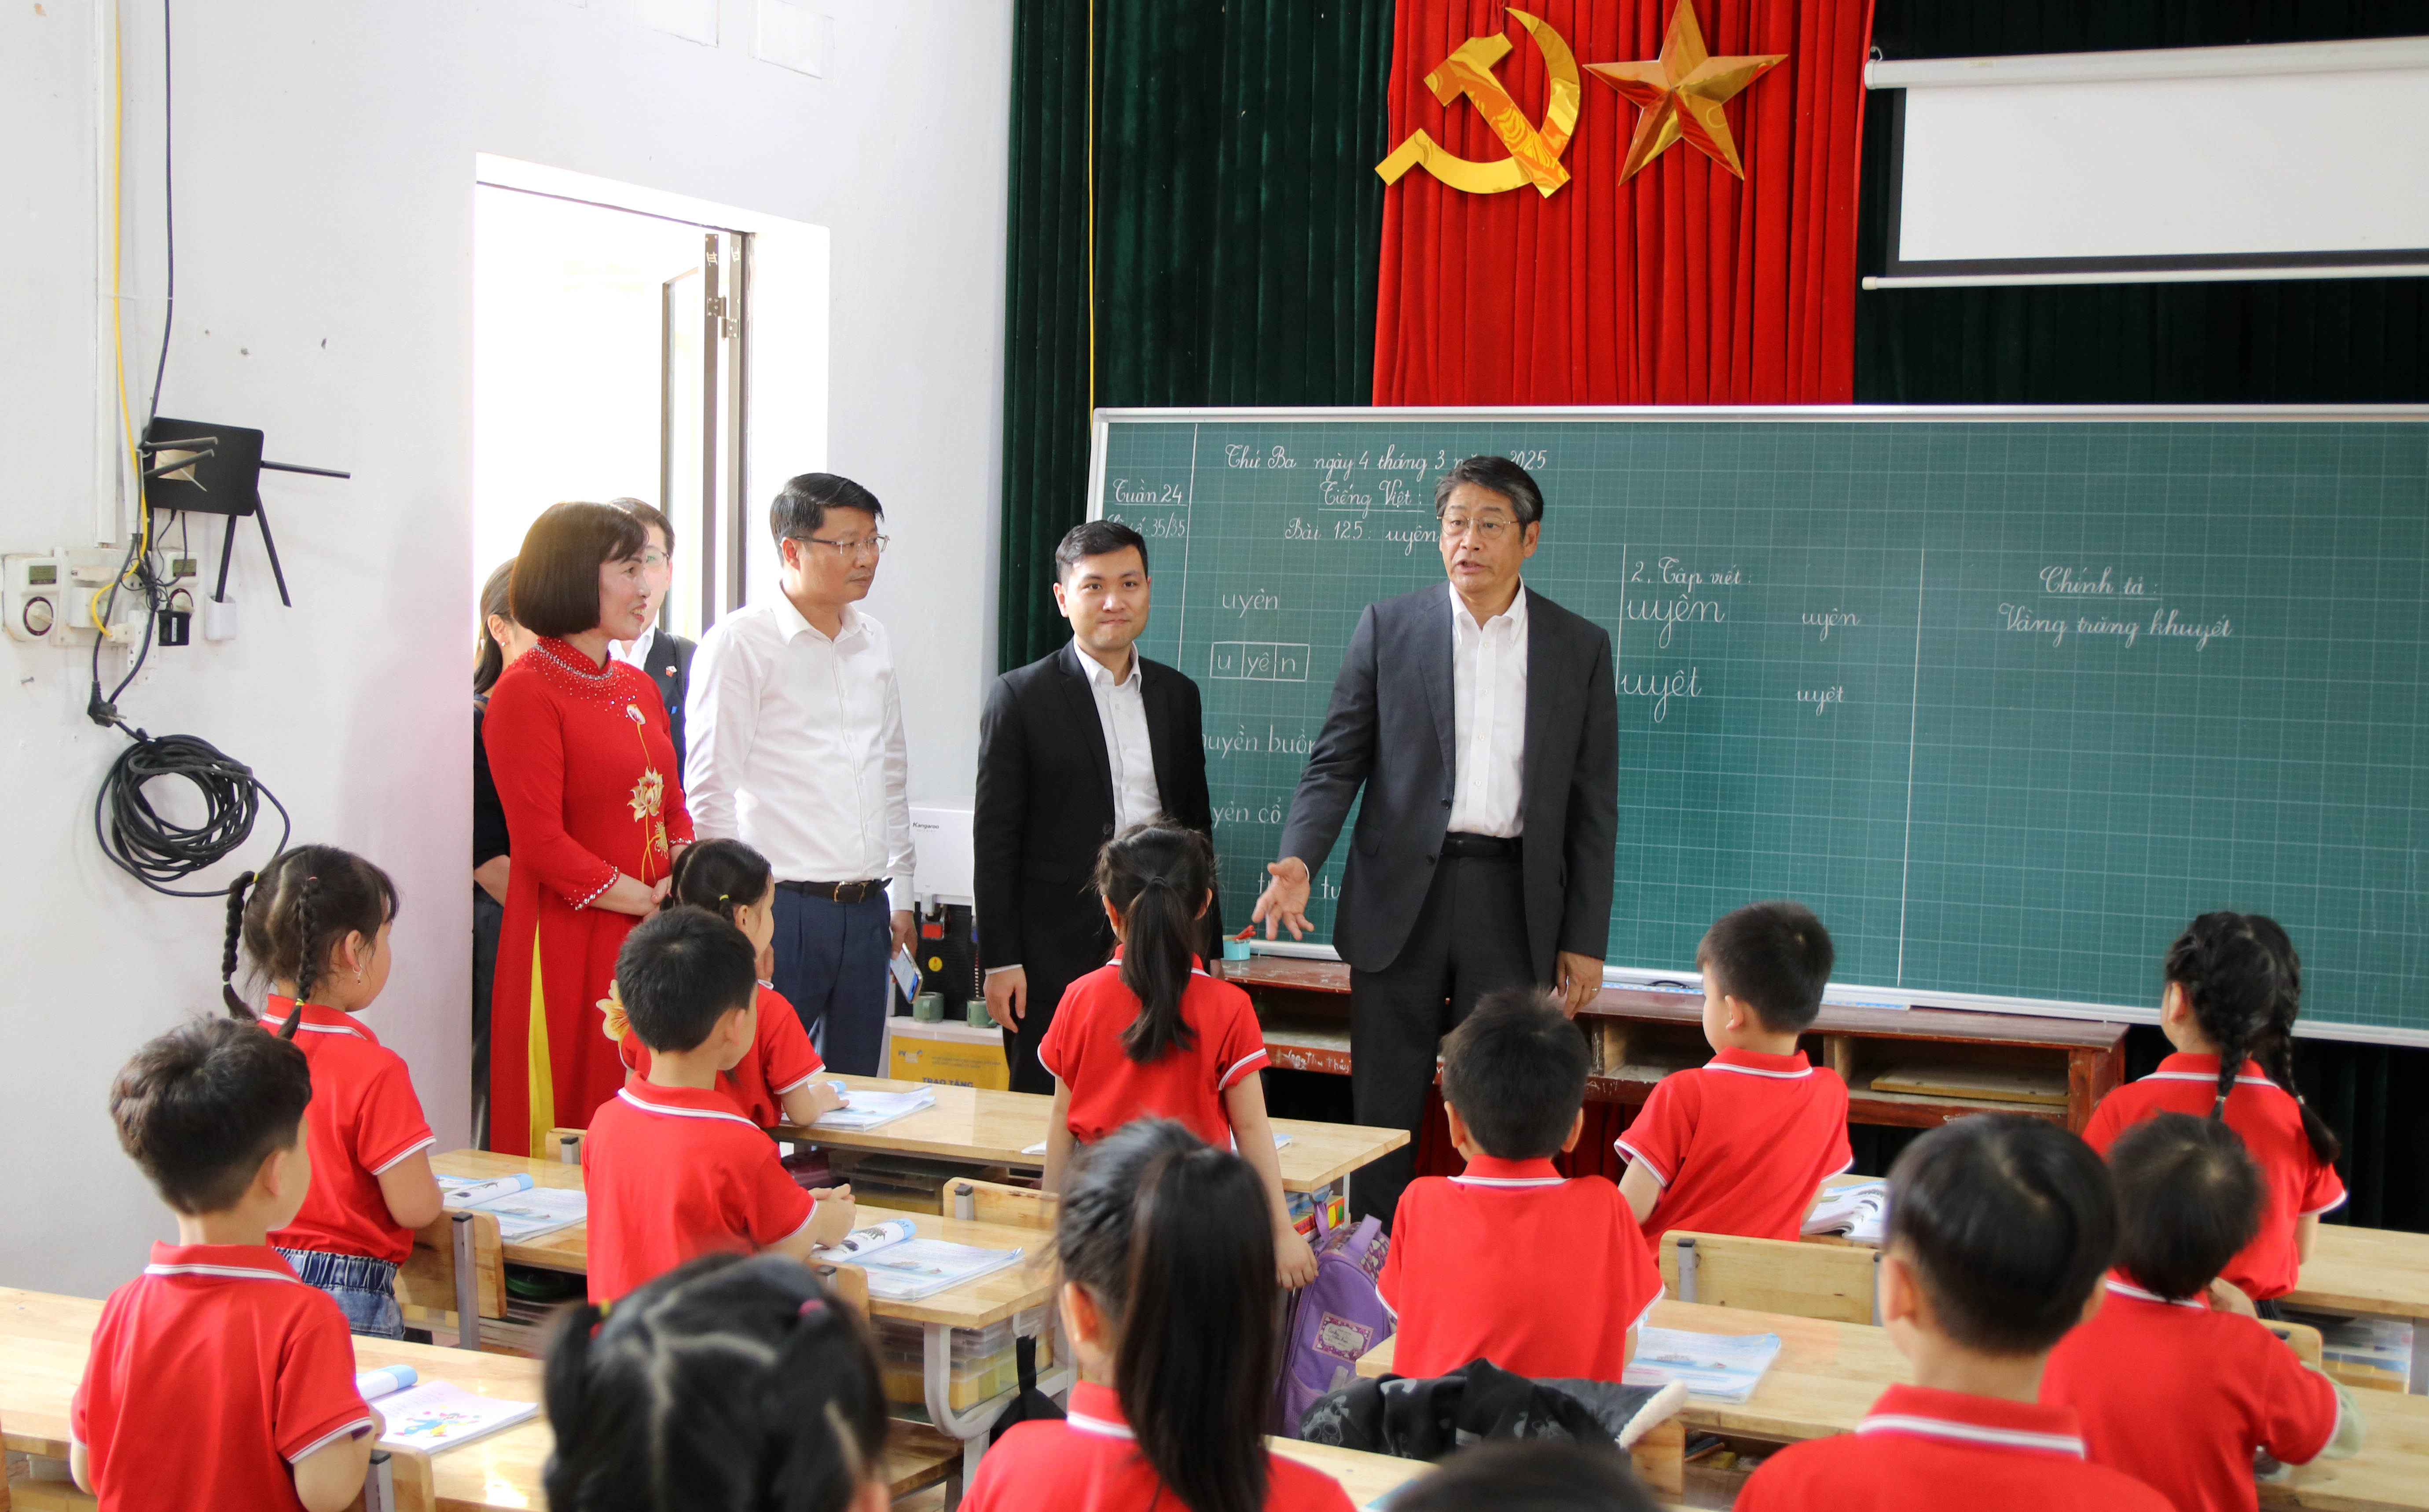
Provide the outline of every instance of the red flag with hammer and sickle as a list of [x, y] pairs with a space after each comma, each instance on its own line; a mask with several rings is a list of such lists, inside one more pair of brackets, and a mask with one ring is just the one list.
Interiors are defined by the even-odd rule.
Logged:
[[1857, 191], [1871, 0], [1527, 0], [1517, 8], [1485, 0], [1399, 0], [1388, 97], [1389, 142], [1378, 298], [1374, 402], [1379, 405], [1842, 404], [1852, 400]]

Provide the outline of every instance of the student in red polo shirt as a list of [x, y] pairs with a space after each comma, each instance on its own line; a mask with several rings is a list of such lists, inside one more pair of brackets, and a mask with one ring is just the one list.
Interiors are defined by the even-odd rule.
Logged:
[[1400, 1196], [1379, 1288], [1396, 1321], [1395, 1370], [1416, 1379], [1446, 1374], [1480, 1358], [1523, 1376], [1617, 1381], [1634, 1350], [1636, 1329], [1661, 1291], [1661, 1282], [1632, 1217], [1612, 1183], [1600, 1175], [1562, 1179], [1551, 1160], [1579, 1138], [1590, 1056], [1582, 1035], [1549, 995], [1530, 988], [1487, 993], [1445, 1044], [1440, 1085], [1452, 1139], [1467, 1164], [1460, 1177], [1419, 1177]]
[[109, 1104], [122, 1144], [176, 1215], [177, 1242], [154, 1244], [146, 1271], [108, 1297], [71, 1409], [72, 1475], [108, 1512], [182, 1512], [204, 1507], [275, 1512], [339, 1512], [360, 1493], [372, 1447], [385, 1425], [355, 1391], [354, 1352], [345, 1317], [328, 1294], [302, 1283], [268, 1239], [297, 1215], [314, 1180], [305, 1110], [312, 1098], [312, 1071], [303, 1052], [249, 1025], [224, 1019], [190, 1022], [147, 1043], [117, 1076]]
[[864, 1323], [805, 1267], [784, 1256], [715, 1254], [698, 1257], [623, 1298], [610, 1311], [594, 1305], [568, 1309], [549, 1346], [544, 1395], [555, 1443], [543, 1473], [548, 1504], [558, 1512], [680, 1507], [697, 1512], [886, 1512], [887, 1409], [878, 1362]]
[[1259, 1072], [1268, 1062], [1252, 1005], [1243, 989], [1207, 975], [1194, 951], [1200, 919], [1213, 899], [1214, 859], [1206, 838], [1183, 826], [1160, 822], [1132, 827], [1100, 853], [1096, 882], [1119, 944], [1114, 961], [1070, 984], [1038, 1049], [1039, 1063], [1057, 1079], [1045, 1159], [1045, 1186], [1055, 1191], [1075, 1146], [1093, 1143], [1133, 1119], [1173, 1118], [1211, 1145], [1234, 1148], [1258, 1173], [1264, 1186], [1281, 1284], [1296, 1288], [1314, 1278], [1314, 1252], [1290, 1219]]
[[[1737, 1498], [1738, 1512], [2171, 1512], [2166, 1498], [2123, 1472], [2087, 1459], [2083, 1429], [2074, 1409], [2040, 1403], [2039, 1391], [2048, 1353], [2093, 1305], [2116, 1240], [2115, 1199], [2106, 1167], [2077, 1137], [2026, 1115], [1976, 1115], [1933, 1129], [1910, 1144], [1891, 1171], [1888, 1235], [1878, 1269], [1878, 1308], [1892, 1340], [1913, 1367], [1914, 1382], [1884, 1390], [1853, 1433], [1791, 1445], [1758, 1468]], [[2171, 1434], [2184, 1425], [2154, 1418], [2149, 1432]]]
[[435, 1142], [403, 1059], [356, 1019], [384, 989], [390, 967], [389, 935], [398, 897], [389, 876], [370, 861], [335, 846], [305, 845], [279, 854], [258, 874], [244, 873], [228, 889], [226, 932], [222, 960], [223, 1000], [238, 1018], [256, 1018], [232, 985], [240, 942], [273, 989], [258, 1023], [302, 1048], [311, 1067], [315, 1094], [306, 1120], [316, 1177], [299, 1213], [271, 1238], [300, 1278], [330, 1293], [359, 1335], [402, 1339], [406, 1330], [393, 1291], [397, 1269], [411, 1254], [414, 1231], [437, 1220], [443, 1206], [427, 1154]]
[[1817, 1017], [1834, 958], [1833, 943], [1819, 919], [1801, 904], [1773, 900], [1738, 908], [1713, 924], [1697, 949], [1705, 993], [1702, 1030], [1716, 1054], [1703, 1067], [1663, 1076], [1615, 1147], [1630, 1163], [1619, 1185], [1648, 1240], [1657, 1245], [1667, 1231], [1681, 1230], [1795, 1240], [1824, 1180], [1853, 1165], [1847, 1134], [1848, 1090], [1834, 1071], [1809, 1066], [1796, 1038]]
[[2161, 1112], [2127, 1129], [2107, 1155], [2121, 1214], [2117, 1255], [2099, 1311], [2058, 1344], [2041, 1382], [2041, 1401], [2076, 1410], [2091, 1459], [2122, 1470], [2165, 1494], [2179, 1512], [2255, 1512], [2255, 1450], [2290, 1466], [2357, 1447], [2362, 1424], [2334, 1382], [2301, 1363], [2291, 1350], [2251, 1317], [2239, 1292], [2223, 1292], [2229, 1307], [2213, 1309], [2208, 1293], [2221, 1267], [2249, 1241], [2259, 1223], [2261, 1178], [2239, 1137], [2221, 1122]]
[[2276, 1317], [2273, 1300], [2293, 1289], [2314, 1242], [2321, 1215], [2343, 1205], [2348, 1194], [2335, 1168], [2339, 1143], [2322, 1117], [2304, 1103], [2293, 1077], [2291, 1043], [2300, 1004], [2300, 959], [2284, 929], [2265, 916], [2219, 911], [2198, 917], [2170, 948], [2165, 961], [2161, 1028], [2175, 1050], [2155, 1072], [2104, 1098], [2084, 1133], [2093, 1149], [2106, 1153], [2128, 1126], [2161, 1110], [2220, 1118], [2238, 1133], [2261, 1169], [2264, 1203], [2257, 1233], [2222, 1269], [2222, 1278], [2259, 1304], [2262, 1316]]
[[[735, 839], [709, 839], [687, 846], [674, 860], [669, 893], [660, 907], [697, 906], [726, 920], [743, 932], [754, 949], [757, 978], [754, 1042], [737, 1064], [719, 1073], [717, 1086], [753, 1122], [766, 1129], [785, 1122], [803, 1126], [846, 1103], [835, 1083], [818, 1076], [824, 1065], [793, 1006], [768, 981], [773, 956], [775, 884], [770, 864], [754, 849]], [[606, 1030], [619, 1042], [621, 1058], [635, 1075], [647, 1080], [651, 1052], [631, 1030], [613, 983]]]
[[627, 935], [615, 967], [632, 1030], [653, 1053], [647, 1079], [635, 1078], [595, 1114], [581, 1152], [588, 1207], [588, 1296], [593, 1304], [609, 1303], [702, 1253], [772, 1250], [798, 1259], [851, 1232], [853, 1207], [848, 1187], [804, 1193], [784, 1170], [774, 1142], [717, 1088], [718, 1075], [739, 1062], [754, 1042], [755, 953], [740, 930], [703, 910], [684, 906], [653, 914]]
[[1080, 1373], [1064, 1421], [1025, 1421], [1008, 1430], [984, 1457], [962, 1504], [967, 1512], [1144, 1512], [1152, 1506], [1195, 1512], [1350, 1512], [1349, 1499], [1331, 1476], [1269, 1452], [1264, 1437], [1278, 1367], [1272, 1235], [1259, 1176], [1238, 1155], [1208, 1147], [1177, 1122], [1133, 1121], [1081, 1153], [1066, 1174], [1057, 1223], [1061, 1320]]

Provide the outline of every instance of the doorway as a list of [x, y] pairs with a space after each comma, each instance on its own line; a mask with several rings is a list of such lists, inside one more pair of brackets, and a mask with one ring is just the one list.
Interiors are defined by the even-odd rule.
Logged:
[[515, 554], [534, 518], [559, 500], [637, 498], [661, 507], [676, 526], [675, 573], [660, 623], [691, 640], [742, 601], [752, 237], [748, 232], [486, 182], [475, 188], [473, 585]]

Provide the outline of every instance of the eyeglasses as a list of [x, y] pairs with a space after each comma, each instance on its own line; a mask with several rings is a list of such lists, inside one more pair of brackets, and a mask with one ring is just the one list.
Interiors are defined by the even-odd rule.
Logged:
[[880, 534], [869, 537], [834, 540], [818, 538], [801, 537], [793, 539], [824, 547], [842, 555], [854, 557], [864, 555], [873, 557], [883, 556], [890, 540], [887, 535]]
[[662, 569], [668, 565], [669, 557], [667, 553], [653, 548], [644, 550], [639, 559], [644, 568], [650, 570]]
[[1439, 527], [1440, 539], [1446, 543], [1470, 536], [1480, 544], [1488, 546], [1495, 545], [1508, 534], [1523, 528], [1516, 521], [1496, 519], [1472, 520], [1464, 517], [1454, 516], [1441, 520]]

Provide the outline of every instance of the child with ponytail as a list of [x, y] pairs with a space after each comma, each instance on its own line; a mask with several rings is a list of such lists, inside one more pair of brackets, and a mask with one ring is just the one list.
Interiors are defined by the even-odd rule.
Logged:
[[1273, 1254], [1258, 1176], [1239, 1156], [1206, 1146], [1176, 1122], [1142, 1119], [1082, 1151], [1067, 1175], [1057, 1221], [1061, 1319], [1080, 1374], [1065, 1421], [1028, 1421], [1009, 1429], [983, 1461], [963, 1504], [967, 1512], [1140, 1512], [1159, 1505], [1181, 1512], [1349, 1512], [1350, 1503], [1332, 1477], [1270, 1453], [1263, 1440], [1277, 1367]]
[[2095, 1111], [2084, 1137], [2104, 1156], [2126, 1129], [2159, 1111], [2174, 1111], [2221, 1120], [2237, 1132], [2263, 1172], [2264, 1200], [2258, 1232], [2225, 1266], [2220, 1277], [2274, 1317], [2272, 1300], [2294, 1288], [2322, 1215], [2344, 1203], [2347, 1193], [2334, 1165], [2340, 1146], [2322, 1118], [2304, 1102], [2293, 1076], [2292, 1033], [2300, 1006], [2300, 960], [2285, 930], [2266, 916], [2219, 911], [2196, 918], [2166, 955], [2161, 1028], [2175, 1050], [2152, 1074], [2109, 1095]]
[[[257, 874], [247, 872], [229, 887], [222, 991], [229, 1012], [299, 1045], [309, 1063], [313, 1093], [306, 1117], [310, 1188], [293, 1221], [269, 1236], [300, 1278], [335, 1297], [355, 1333], [399, 1339], [405, 1333], [392, 1286], [398, 1266], [410, 1255], [414, 1231], [437, 1220], [443, 1206], [427, 1154], [435, 1142], [404, 1061], [355, 1017], [379, 996], [390, 972], [389, 933], [398, 902], [393, 883], [379, 867], [337, 846], [305, 845], [279, 854]], [[234, 988], [240, 943], [272, 991], [258, 1016]]]
[[[677, 855], [661, 911], [689, 905], [727, 920], [745, 935], [756, 953], [758, 976], [754, 1042], [739, 1063], [718, 1075], [718, 1086], [747, 1117], [765, 1129], [785, 1122], [804, 1126], [847, 1102], [832, 1082], [818, 1075], [825, 1067], [794, 1008], [767, 978], [772, 969], [775, 884], [770, 864], [753, 848], [736, 839], [700, 840]], [[605, 1026], [633, 1075], [648, 1078], [652, 1055], [621, 1011], [620, 999], [613, 999]]]
[[1281, 1281], [1296, 1288], [1314, 1277], [1314, 1253], [1291, 1222], [1258, 1072], [1269, 1064], [1253, 1007], [1244, 989], [1208, 975], [1194, 951], [1199, 921], [1214, 898], [1214, 860], [1205, 837], [1181, 825], [1157, 822], [1132, 827], [1102, 848], [1095, 879], [1118, 943], [1112, 962], [1070, 984], [1038, 1049], [1040, 1064], [1057, 1078], [1045, 1162], [1045, 1187], [1054, 1191], [1076, 1145], [1091, 1144], [1136, 1118], [1173, 1118], [1211, 1145], [1235, 1147], [1264, 1184]]
[[710, 1254], [659, 1277], [607, 1307], [570, 1307], [550, 1346], [543, 1390], [556, 1443], [543, 1472], [548, 1504], [558, 1512], [653, 1512], [679, 1506], [697, 1512], [884, 1512], [889, 1503], [882, 1463], [887, 1429], [882, 1381], [872, 1347], [858, 1317], [824, 1288], [811, 1269], [783, 1255]]

